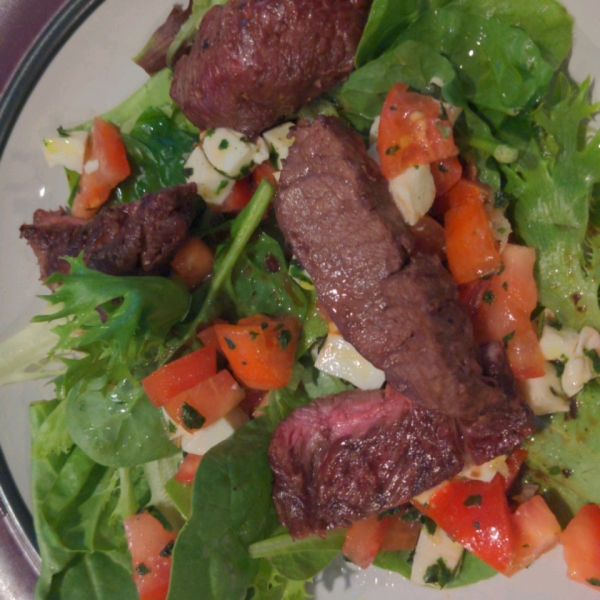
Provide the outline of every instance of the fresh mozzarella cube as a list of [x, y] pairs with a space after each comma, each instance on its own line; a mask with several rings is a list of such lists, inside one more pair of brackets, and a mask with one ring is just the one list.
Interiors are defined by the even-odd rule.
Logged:
[[315, 366], [319, 370], [343, 379], [363, 390], [370, 390], [379, 389], [385, 381], [385, 373], [375, 367], [357, 352], [358, 351], [339, 334], [329, 334], [316, 359]]
[[258, 137], [255, 146], [255, 151], [253, 157], [253, 164], [258, 165], [268, 160], [269, 156], [269, 148], [266, 142], [262, 137]]
[[581, 331], [579, 335], [579, 338], [575, 354], [581, 356], [585, 355], [585, 351], [594, 350], [600, 353], [600, 333], [595, 329], [586, 325]]
[[249, 420], [247, 416], [240, 408], [234, 408], [230, 413], [208, 426], [200, 429], [192, 434], [188, 434], [182, 438], [182, 448], [185, 452], [202, 455], [206, 454], [210, 449], [228, 438], [238, 429]]
[[574, 356], [566, 362], [561, 381], [563, 392], [569, 397], [575, 396], [583, 387], [590, 380], [595, 377], [592, 362], [588, 357]]
[[379, 165], [381, 165], [381, 162], [377, 146], [377, 143], [372, 143], [369, 147], [367, 153], [369, 157], [373, 160]]
[[542, 377], [518, 381], [518, 386], [521, 394], [531, 408], [535, 415], [543, 415], [558, 412], [565, 412], [569, 410], [569, 403], [563, 390], [561, 382], [556, 373], [556, 370], [553, 364], [549, 362], [544, 362], [544, 369], [545, 375]]
[[408, 225], [415, 225], [429, 210], [433, 204], [435, 197], [435, 186], [433, 177], [429, 165], [417, 165], [407, 169], [399, 175], [388, 181], [390, 191], [395, 203], [401, 212]]
[[416, 546], [413, 560], [410, 581], [419, 585], [431, 585], [427, 576], [431, 572], [431, 568], [443, 568], [444, 564], [450, 573], [454, 572], [462, 560], [464, 549], [460, 544], [452, 540], [440, 527], [436, 527], [435, 531], [432, 535], [428, 532], [426, 526], [423, 526]]
[[289, 149], [294, 142], [295, 138], [294, 137], [288, 138], [289, 131], [295, 125], [289, 121], [279, 126], [269, 130], [262, 134], [262, 136], [268, 145], [270, 153], [273, 157], [273, 162], [276, 169], [281, 171], [283, 161], [288, 157]]
[[506, 463], [506, 456], [501, 455], [481, 465], [475, 465], [465, 461], [465, 466], [459, 475], [467, 478], [487, 482], [491, 482], [497, 473], [499, 473], [506, 478], [509, 474], [508, 467]]
[[198, 187], [198, 192], [208, 204], [221, 205], [225, 200], [231, 191], [234, 185], [234, 180], [225, 177], [214, 168], [207, 159], [201, 147], [196, 147], [191, 153], [184, 166], [187, 181], [196, 183]]
[[232, 178], [236, 178], [249, 172], [254, 163], [254, 157], [257, 150], [257, 146], [241, 133], [231, 129], [218, 127], [205, 134], [202, 145], [206, 157], [215, 169]]
[[551, 361], [568, 359], [574, 356], [576, 351], [579, 340], [579, 333], [573, 329], [567, 328], [563, 328], [559, 330], [549, 325], [544, 325], [543, 331], [540, 340], [540, 348], [545, 359]]
[[370, 129], [369, 136], [369, 143], [372, 145], [377, 143], [380, 123], [380, 116], [377, 116], [373, 122]]
[[49, 138], [43, 140], [44, 148], [44, 155], [47, 162], [50, 167], [59, 165], [76, 172], [81, 173], [83, 170], [85, 152], [88, 136], [88, 132], [82, 131], [75, 131], [65, 136], [60, 136]]

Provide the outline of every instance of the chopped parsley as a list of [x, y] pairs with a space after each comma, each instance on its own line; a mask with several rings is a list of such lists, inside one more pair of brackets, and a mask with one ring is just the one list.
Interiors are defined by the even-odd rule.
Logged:
[[278, 338], [278, 342], [282, 350], [286, 351], [285, 350], [292, 340], [292, 334], [290, 330], [286, 329], [282, 329], [279, 334]]
[[172, 540], [167, 543], [167, 545], [160, 551], [160, 556], [164, 557], [168, 557], [172, 555], [173, 550], [174, 546], [174, 541]]
[[423, 580], [425, 584], [436, 585], [441, 588], [445, 587], [453, 578], [453, 573], [448, 567], [443, 558], [439, 558], [436, 562], [428, 567], [425, 572]]
[[153, 571], [142, 562], [137, 566], [135, 570], [140, 576], [144, 576], [152, 572], [150, 571]]
[[487, 290], [483, 293], [482, 297], [482, 301], [486, 303], [487, 304], [492, 305], [495, 298], [495, 296], [491, 290]]
[[386, 155], [390, 156], [394, 155], [399, 151], [400, 147], [398, 145], [394, 145], [387, 148], [387, 150], [385, 152]]
[[230, 350], [235, 350], [236, 348], [236, 344], [230, 339], [226, 337], [224, 339], [227, 345]]
[[481, 506], [482, 502], [482, 496], [479, 494], [473, 494], [475, 495], [471, 495], [466, 498], [463, 504], [468, 507], [475, 506]]
[[204, 424], [206, 420], [196, 409], [187, 403], [184, 402], [181, 409], [181, 418], [184, 425], [187, 429], [194, 430], [200, 429]]
[[514, 330], [513, 330], [502, 338], [502, 340], [505, 350], [508, 346], [508, 343], [514, 338], [515, 332]]
[[66, 130], [61, 126], [60, 125], [57, 129], [57, 131], [60, 137], [65, 138], [70, 137], [70, 135], [68, 131]]

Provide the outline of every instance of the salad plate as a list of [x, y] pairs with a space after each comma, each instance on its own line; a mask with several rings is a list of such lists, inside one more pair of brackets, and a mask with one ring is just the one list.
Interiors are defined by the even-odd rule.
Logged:
[[[39, 269], [33, 253], [19, 237], [19, 227], [30, 219], [36, 208], [54, 209], [64, 203], [69, 193], [63, 170], [49, 168], [43, 156], [42, 140], [61, 126], [68, 127], [87, 121], [118, 104], [142, 85], [148, 76], [130, 60], [170, 12], [174, 0], [117, 0], [91, 1], [71, 2], [63, 12], [71, 10], [67, 16], [69, 39], [54, 20], [46, 39], [53, 59], [37, 55], [37, 59], [50, 63], [43, 72], [35, 62], [35, 54], [29, 56], [9, 91], [16, 98], [10, 106], [3, 102], [0, 117], [0, 205], [2, 213], [0, 247], [0, 342], [27, 326], [31, 317], [43, 311], [46, 304], [36, 296], [47, 292], [39, 280]], [[415, 599], [549, 599], [576, 598], [584, 600], [596, 597], [595, 591], [568, 581], [560, 546], [511, 579], [499, 576], [465, 588], [439, 591], [415, 586], [396, 574], [375, 568], [364, 571], [338, 560], [317, 577], [315, 591], [317, 600], [389, 600], [403, 594]], [[5, 488], [6, 501], [21, 524], [24, 552], [30, 552], [29, 560], [34, 572], [37, 567], [31, 523], [26, 510], [31, 507], [29, 454], [30, 438], [27, 409], [31, 401], [52, 398], [52, 387], [42, 380], [13, 383], [0, 388], [0, 445], [9, 471], [19, 494], [14, 494], [9, 480]], [[563, 0], [564, 4], [576, 20], [575, 38], [570, 71], [579, 82], [589, 75], [600, 79], [600, 4], [595, 0]], [[31, 94], [18, 93], [18, 85], [31, 88]], [[0, 581], [0, 598], [4, 599], [3, 587]], [[596, 86], [595, 97], [600, 100], [600, 91]], [[28, 75], [35, 72], [34, 82]]]

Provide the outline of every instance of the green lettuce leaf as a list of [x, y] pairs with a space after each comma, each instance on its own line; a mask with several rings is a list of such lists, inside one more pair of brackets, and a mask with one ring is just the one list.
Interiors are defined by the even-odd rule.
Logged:
[[586, 324], [600, 330], [600, 308], [598, 304], [598, 290], [600, 283], [600, 240], [596, 228], [589, 223], [590, 210], [595, 209], [594, 188], [600, 181], [600, 134], [597, 133], [587, 140], [581, 129], [598, 107], [588, 103], [589, 80], [578, 87], [571, 84], [561, 75], [552, 99], [534, 112], [532, 119], [537, 134], [520, 160], [503, 169], [507, 182], [506, 190], [515, 196], [514, 214], [517, 232], [526, 244], [536, 249], [538, 262], [536, 276], [538, 287], [539, 302], [554, 312], [559, 322], [579, 330]]

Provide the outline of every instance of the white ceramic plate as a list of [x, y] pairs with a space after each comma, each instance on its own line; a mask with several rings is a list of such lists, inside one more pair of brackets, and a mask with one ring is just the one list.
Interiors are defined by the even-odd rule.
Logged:
[[[0, 339], [4, 339], [26, 325], [29, 319], [43, 309], [44, 304], [34, 296], [47, 292], [38, 281], [39, 271], [33, 254], [24, 241], [19, 239], [19, 225], [30, 221], [35, 208], [55, 208], [65, 202], [67, 189], [61, 169], [49, 170], [41, 153], [41, 140], [60, 125], [69, 126], [85, 121], [115, 105], [140, 86], [146, 75], [129, 60], [140, 49], [150, 33], [162, 22], [170, 10], [174, 0], [106, 0], [80, 27], [57, 55], [41, 78], [23, 109], [0, 162], [0, 204], [2, 212], [0, 247]], [[403, 594], [415, 599], [530, 599], [590, 599], [598, 597], [594, 591], [567, 581], [560, 548], [511, 579], [500, 576], [467, 588], [443, 592], [416, 587], [397, 575], [374, 568], [366, 571], [345, 567], [340, 571], [331, 570], [319, 579], [317, 597], [321, 600], [389, 600]], [[30, 495], [29, 472], [29, 430], [27, 420], [27, 405], [33, 400], [51, 397], [52, 389], [39, 382], [0, 387], [0, 442], [18, 487], [28, 504]], [[600, 76], [600, 3], [596, 0], [564, 0], [576, 20], [577, 27], [571, 72], [580, 80], [589, 74]]]

